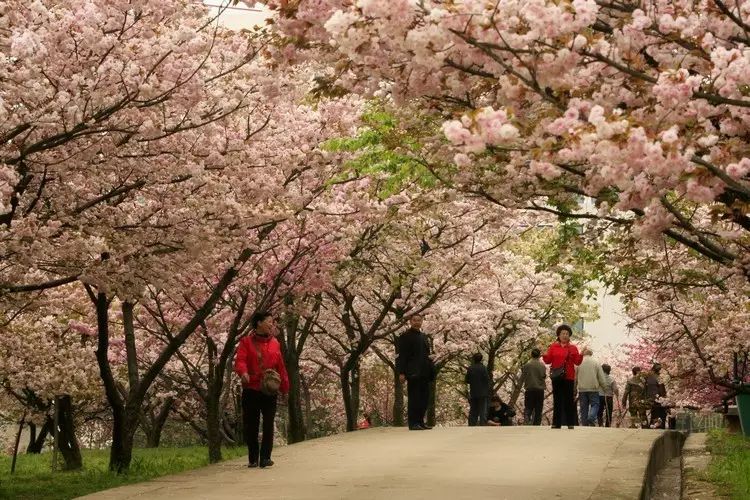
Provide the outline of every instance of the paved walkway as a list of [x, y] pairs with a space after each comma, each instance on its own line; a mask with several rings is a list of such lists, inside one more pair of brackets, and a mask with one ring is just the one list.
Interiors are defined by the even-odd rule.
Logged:
[[277, 448], [274, 453], [275, 466], [268, 469], [247, 469], [245, 460], [236, 460], [177, 475], [106, 491], [84, 497], [93, 500], [146, 499], [150, 500], [173, 499], [185, 500], [200, 499], [458, 499], [462, 498], [483, 499], [638, 499], [650, 447], [660, 431], [619, 429], [585, 428], [552, 430], [546, 427], [456, 427], [417, 432], [391, 428], [371, 429]]

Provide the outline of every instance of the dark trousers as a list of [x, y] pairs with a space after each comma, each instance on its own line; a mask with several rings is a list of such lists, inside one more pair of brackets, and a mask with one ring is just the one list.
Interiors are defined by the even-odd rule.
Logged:
[[650, 419], [649, 425], [655, 428], [666, 429], [667, 413], [667, 408], [658, 403], [654, 403], [651, 408]]
[[428, 407], [430, 383], [427, 377], [415, 377], [408, 379], [407, 385], [408, 404], [407, 413], [408, 423], [409, 427], [424, 425], [424, 418]]
[[526, 389], [524, 397], [524, 422], [528, 425], [540, 425], [541, 423], [544, 398], [544, 389]]
[[607, 427], [611, 427], [612, 418], [613, 410], [613, 396], [603, 396], [599, 395], [599, 407], [597, 417], [599, 427], [605, 426]]
[[476, 426], [478, 421], [480, 426], [484, 426], [487, 424], [488, 404], [488, 397], [480, 397], [478, 398], [469, 398], [470, 407], [469, 414], [469, 419], [468, 426]]
[[571, 426], [576, 425], [576, 414], [574, 396], [574, 380], [562, 380], [558, 379], [552, 381], [553, 399], [553, 427], [559, 427], [566, 425]]
[[[274, 423], [277, 406], [277, 396], [269, 396], [255, 390], [243, 388], [242, 395], [243, 422], [248, 450], [248, 457], [250, 462], [257, 463], [259, 459], [270, 460], [273, 446], [274, 428]], [[262, 441], [259, 448], [258, 436], [260, 425], [261, 413], [263, 418]]]

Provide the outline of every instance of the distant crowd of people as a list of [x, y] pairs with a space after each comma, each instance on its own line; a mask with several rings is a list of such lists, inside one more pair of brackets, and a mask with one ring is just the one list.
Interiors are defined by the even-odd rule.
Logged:
[[[585, 347], [581, 352], [571, 343], [572, 329], [566, 324], [556, 328], [557, 340], [551, 344], [544, 354], [537, 348], [531, 349], [531, 359], [522, 368], [521, 381], [524, 391], [524, 407], [523, 422], [527, 425], [541, 425], [545, 395], [548, 364], [553, 398], [552, 428], [596, 425], [610, 427], [612, 423], [613, 407], [620, 397], [618, 386], [611, 374], [611, 366], [595, 361], [592, 350]], [[248, 448], [248, 467], [272, 467], [271, 453], [273, 446], [274, 423], [278, 398], [289, 393], [289, 381], [273, 317], [268, 312], [258, 312], [251, 317], [252, 334], [240, 339], [233, 368], [242, 381], [243, 426]], [[409, 319], [409, 327], [397, 340], [396, 368], [401, 382], [407, 384], [408, 412], [408, 429], [415, 431], [432, 429], [425, 420], [431, 382], [435, 380], [436, 373], [427, 336], [421, 330], [423, 315], [415, 314]], [[630, 411], [632, 427], [665, 427], [668, 409], [659, 401], [667, 395], [660, 377], [661, 367], [657, 362], [647, 374], [635, 366], [622, 394], [621, 407]], [[469, 412], [468, 426], [512, 426], [516, 411], [496, 394], [492, 395], [492, 382], [481, 353], [473, 355], [464, 380], [468, 387]], [[372, 425], [368, 414], [358, 427], [367, 428]], [[579, 412], [576, 412], [576, 391], [578, 395]], [[258, 440], [262, 416], [262, 439]]]
[[[620, 399], [620, 390], [608, 364], [600, 364], [594, 357], [591, 348], [585, 348], [581, 351], [571, 342], [572, 330], [569, 325], [560, 325], [556, 330], [557, 340], [550, 345], [544, 354], [537, 348], [531, 349], [531, 359], [522, 367], [520, 381], [524, 390], [524, 404], [523, 423], [527, 425], [541, 425], [549, 365], [549, 373], [552, 389], [552, 428], [583, 426], [612, 427], [614, 406], [620, 401], [622, 410], [630, 410], [631, 427], [665, 428], [668, 410], [659, 400], [667, 395], [660, 377], [661, 367], [657, 362], [645, 374], [640, 367], [634, 367]], [[410, 328], [399, 337], [397, 349], [397, 367], [402, 382], [406, 382], [408, 390], [408, 422], [410, 430], [425, 430], [431, 428], [424, 420], [428, 402], [430, 381], [434, 380], [434, 370], [430, 356], [430, 348], [426, 335], [420, 331], [423, 318], [418, 315], [412, 317]], [[513, 408], [492, 391], [492, 382], [481, 353], [475, 353], [463, 379], [468, 388], [467, 394], [469, 403], [468, 426], [503, 426], [512, 425], [516, 414]], [[576, 412], [576, 395], [578, 403]]]
[[[601, 364], [593, 357], [593, 351], [585, 347], [581, 352], [571, 343], [572, 329], [567, 325], [560, 325], [556, 331], [557, 340], [551, 344], [544, 355], [538, 348], [531, 349], [531, 359], [522, 367], [520, 381], [524, 391], [524, 408], [523, 423], [527, 425], [541, 425], [545, 395], [548, 364], [552, 388], [552, 428], [587, 426], [611, 427], [614, 407], [619, 401], [623, 410], [630, 409], [631, 427], [665, 428], [668, 410], [660, 400], [666, 396], [665, 387], [660, 378], [661, 366], [655, 362], [650, 372], [644, 373], [640, 367], [632, 367], [632, 377], [627, 381], [621, 400], [618, 384], [611, 374], [611, 365]], [[493, 424], [487, 416], [488, 401], [500, 416], [494, 420], [502, 425], [512, 425], [513, 409], [496, 395], [491, 397], [491, 379], [483, 363], [483, 356], [478, 353], [473, 356], [472, 363], [467, 370], [465, 382], [469, 387], [469, 426]], [[576, 393], [578, 401], [578, 410], [576, 413]]]

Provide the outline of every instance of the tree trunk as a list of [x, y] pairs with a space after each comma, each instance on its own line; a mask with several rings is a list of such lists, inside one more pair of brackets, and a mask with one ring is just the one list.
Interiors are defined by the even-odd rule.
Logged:
[[160, 445], [161, 429], [153, 427], [145, 431], [146, 439], [145, 448], [158, 448]]
[[135, 431], [138, 424], [138, 410], [131, 405], [122, 411], [118, 411], [113, 408], [113, 439], [110, 454], [110, 470], [119, 474], [127, 471], [131, 462], [134, 442]]
[[515, 407], [521, 394], [523, 385], [519, 382], [518, 378], [514, 376], [511, 379], [513, 385], [513, 389], [510, 394], [508, 403], [511, 407]]
[[26, 415], [26, 411], [24, 411], [24, 414], [19, 423], [18, 431], [17, 431], [12, 454], [12, 461], [10, 473], [13, 474], [15, 473], [19, 445], [22, 433]]
[[146, 448], [158, 448], [160, 444], [160, 440], [164, 426], [174, 403], [174, 398], [170, 396], [164, 402], [157, 415], [152, 420], [146, 431], [146, 437], [147, 439]]
[[392, 426], [405, 426], [405, 400], [404, 385], [400, 380], [399, 374], [394, 368], [393, 372], [394, 378], [394, 397], [392, 421]]
[[52, 420], [48, 417], [47, 417], [37, 436], [36, 431], [36, 426], [33, 424], [29, 424], [33, 430], [26, 452], [28, 454], [39, 454], [43, 450], [46, 439], [53, 425]]
[[236, 422], [232, 421], [233, 416], [226, 411], [224, 411], [224, 415], [221, 421], [221, 430], [223, 438], [223, 442], [225, 446], [236, 446], [242, 444], [238, 440]]
[[359, 381], [358, 377], [354, 376], [352, 369], [343, 368], [340, 376], [340, 380], [342, 391], [342, 395], [346, 417], [346, 432], [355, 431], [357, 427], [357, 419], [359, 411], [358, 402], [359, 404], [358, 386], [356, 391], [354, 391], [354, 383]]
[[490, 379], [490, 397], [494, 395], [496, 390], [494, 376], [493, 378], [495, 360], [497, 349], [493, 346], [488, 349], [487, 369]]
[[288, 396], [288, 428], [287, 439], [289, 444], [304, 441], [306, 438], [306, 431], [304, 418], [304, 414], [302, 408], [301, 385], [298, 360], [293, 358], [293, 363], [288, 363], [287, 368], [290, 385], [290, 390]]
[[207, 400], [207, 414], [206, 423], [208, 447], [209, 463], [216, 463], [222, 460], [221, 446], [223, 437], [221, 431], [221, 423], [219, 403], [220, 398], [220, 394], [214, 394], [213, 388], [209, 388], [209, 394]]
[[116, 385], [109, 362], [108, 352], [109, 346], [109, 319], [108, 315], [110, 303], [105, 293], [100, 292], [95, 295], [91, 289], [87, 288], [96, 306], [98, 332], [96, 357], [102, 381], [104, 385], [107, 401], [112, 411], [113, 421], [109, 469], [121, 473], [126, 471], [132, 457], [132, 444], [134, 432], [134, 425], [132, 430], [127, 422], [125, 405]]
[[357, 364], [354, 368], [351, 373], [351, 383], [352, 405], [354, 421], [354, 427], [356, 430], [358, 424], [357, 420], [359, 415], [360, 403], [360, 376], [359, 365]]
[[[217, 366], [217, 346], [211, 337], [207, 335], [206, 339], [208, 366], [207, 388], [205, 401], [206, 407], [206, 420], [207, 442], [209, 463], [216, 463], [222, 460], [221, 446], [223, 438], [221, 430], [221, 397], [223, 389], [224, 374], [222, 370], [226, 365]], [[225, 349], [233, 350], [233, 346], [226, 345]], [[235, 316], [235, 323], [239, 320]], [[233, 326], [232, 331], [236, 331]]]
[[25, 452], [29, 453], [29, 449], [32, 448], [36, 440], [36, 424], [30, 422], [26, 425], [28, 425], [29, 433], [29, 442], [27, 446], [27, 451]]
[[282, 347], [290, 385], [290, 390], [288, 396], [288, 413], [287, 440], [289, 444], [304, 441], [307, 436], [307, 429], [305, 415], [303, 408], [303, 390], [299, 364], [299, 360], [307, 339], [313, 327], [314, 321], [320, 306], [321, 298], [317, 297], [312, 311], [312, 315], [302, 322], [300, 316], [292, 311], [293, 299], [289, 294], [284, 298], [286, 307], [290, 307], [290, 311], [285, 314], [284, 319], [285, 335], [283, 339]]
[[71, 398], [67, 395], [62, 395], [57, 400], [59, 405], [58, 436], [58, 441], [57, 446], [63, 457], [65, 462], [64, 470], [68, 471], [82, 469], [82, 459], [79, 446], [75, 434], [75, 429]]
[[237, 444], [242, 444], [246, 443], [245, 431], [244, 426], [244, 417], [242, 409], [242, 396], [241, 391], [238, 391], [234, 398], [234, 406], [236, 427], [236, 431], [235, 435]]
[[300, 376], [300, 384], [304, 401], [304, 411], [305, 427], [308, 432], [313, 428], [314, 423], [312, 417], [312, 397], [310, 389], [301, 373]]

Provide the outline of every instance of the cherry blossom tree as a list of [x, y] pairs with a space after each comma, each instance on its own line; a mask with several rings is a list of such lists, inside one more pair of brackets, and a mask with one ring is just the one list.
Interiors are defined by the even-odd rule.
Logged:
[[628, 313], [632, 319], [632, 325], [645, 347], [632, 347], [630, 357], [634, 361], [646, 349], [649, 359], [641, 359], [647, 369], [652, 362], [661, 362], [669, 376], [671, 393], [669, 398], [673, 404], [704, 407], [715, 405], [729, 392], [730, 397], [747, 382], [747, 374], [735, 373], [736, 356], [748, 351], [750, 336], [746, 325], [749, 303], [747, 282], [740, 273], [728, 271], [720, 265], [697, 258], [681, 249], [665, 246], [660, 250], [654, 249], [643, 258], [649, 260], [649, 273], [632, 279], [624, 289], [628, 298]]
[[[177, 1], [141, 4], [68, 1], [49, 5], [39, 0], [30, 9], [5, 3], [1, 12], [0, 46], [9, 48], [2, 67], [3, 90], [0, 159], [4, 199], [0, 243], [6, 259], [1, 286], [6, 293], [26, 293], [82, 281], [96, 310], [98, 337], [96, 360], [114, 418], [111, 468], [121, 473], [130, 463], [133, 437], [146, 393], [175, 352], [205, 320], [245, 264], [279, 223], [299, 211], [316, 195], [309, 179], [318, 179], [318, 189], [325, 184], [318, 167], [331, 165], [303, 140], [319, 123], [295, 130], [301, 135], [280, 148], [275, 134], [290, 124], [283, 117], [306, 113], [295, 100], [305, 85], [275, 78], [269, 66], [257, 57], [264, 42], [261, 35], [227, 32], [216, 26], [200, 4]], [[165, 290], [177, 298], [179, 289], [196, 301], [194, 311], [142, 371], [138, 369], [133, 321], [140, 296], [148, 289]], [[121, 308], [128, 387], [124, 394], [112, 372], [110, 360], [110, 305]], [[273, 106], [285, 87], [293, 90], [290, 101]], [[212, 276], [212, 283], [187, 283], [196, 276]]]
[[[88, 326], [90, 310], [87, 306], [87, 298], [80, 287], [66, 285], [25, 303], [20, 308], [4, 311], [5, 319], [0, 337], [0, 378], [5, 392], [23, 409], [24, 419], [33, 430], [27, 452], [40, 452], [48, 435], [52, 434], [57, 413], [58, 433], [56, 444], [65, 461], [65, 470], [80, 469], [82, 463], [76, 431], [76, 422], [80, 422], [82, 416], [97, 413], [103, 406], [102, 389], [94, 359], [96, 330]], [[41, 431], [36, 435], [37, 424]]]
[[[315, 293], [315, 288], [326, 267], [327, 235], [306, 224], [298, 228], [291, 227], [275, 231], [273, 237], [266, 242], [268, 250], [254, 257], [248, 264], [247, 269], [226, 292], [210, 316], [204, 320], [197, 335], [190, 338], [176, 354], [181, 365], [182, 376], [162, 374], [166, 378], [184, 386], [197, 395], [203, 406], [201, 413], [205, 422], [201, 434], [206, 436], [211, 463], [221, 460], [221, 443], [226, 440], [237, 441], [228, 436], [225, 415], [230, 404], [229, 397], [232, 381], [231, 362], [238, 340], [250, 331], [250, 318], [255, 311], [280, 311], [283, 299], [292, 300], [296, 293]], [[147, 313], [140, 326], [163, 343], [168, 343], [174, 327], [169, 298], [155, 296], [143, 305]], [[188, 316], [195, 312], [189, 309]], [[292, 366], [290, 372], [296, 369]]]
[[[636, 238], [663, 234], [714, 261], [747, 271], [749, 165], [741, 139], [749, 103], [743, 77], [749, 64], [743, 54], [747, 45], [746, 2], [704, 1], [607, 2], [594, 0], [511, 2], [365, 1], [271, 1], [265, 3], [278, 10], [277, 28], [289, 41], [277, 54], [295, 63], [308, 58], [329, 58], [332, 68], [320, 78], [330, 88], [341, 88], [360, 93], [387, 93], [401, 105], [436, 114], [444, 121], [442, 129], [451, 147], [442, 148], [442, 160], [453, 165], [439, 172], [497, 204], [514, 204], [578, 219], [600, 218], [627, 227]], [[577, 210], [582, 196], [595, 199], [598, 211]]]

